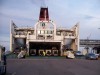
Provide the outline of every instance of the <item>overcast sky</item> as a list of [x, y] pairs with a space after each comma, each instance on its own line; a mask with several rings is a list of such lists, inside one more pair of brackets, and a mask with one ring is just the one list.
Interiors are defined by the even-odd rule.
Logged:
[[80, 24], [80, 38], [82, 39], [86, 39], [89, 35], [90, 37], [90, 39], [100, 39], [100, 29], [97, 28], [100, 28], [100, 0], [0, 0], [0, 44], [1, 44], [7, 47], [8, 50], [9, 48], [9, 42], [10, 34], [9, 36], [10, 30], [10, 20], [13, 20], [17, 26], [21, 27], [28, 26], [34, 27], [34, 25], [37, 21], [39, 17], [40, 7], [43, 6], [47, 6], [49, 10], [50, 19], [54, 21], [57, 25], [59, 27], [67, 27], [65, 28], [69, 29], [75, 25], [78, 21]]

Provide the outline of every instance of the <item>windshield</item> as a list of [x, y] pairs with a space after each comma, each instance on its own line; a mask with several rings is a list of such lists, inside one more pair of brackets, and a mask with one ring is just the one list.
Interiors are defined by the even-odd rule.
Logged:
[[75, 52], [78, 53], [82, 53], [79, 51]]
[[95, 54], [87, 54], [90, 56], [95, 56]]

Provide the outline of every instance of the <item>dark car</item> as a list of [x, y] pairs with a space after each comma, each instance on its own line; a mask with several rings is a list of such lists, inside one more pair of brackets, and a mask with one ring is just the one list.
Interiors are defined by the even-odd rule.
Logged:
[[81, 51], [76, 51], [74, 52], [75, 58], [83, 59], [84, 57], [84, 56]]
[[98, 56], [99, 59], [100, 57], [100, 53], [96, 55]]
[[81, 51], [76, 51], [75, 54], [75, 56], [82, 56], [83, 55]]
[[96, 54], [92, 53], [88, 53], [86, 56], [86, 59], [89, 59], [98, 60], [98, 56]]

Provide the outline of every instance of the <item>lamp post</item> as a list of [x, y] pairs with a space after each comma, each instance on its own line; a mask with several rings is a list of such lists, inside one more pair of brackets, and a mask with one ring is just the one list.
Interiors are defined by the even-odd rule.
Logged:
[[89, 44], [87, 43], [91, 42], [89, 40], [91, 36], [91, 32], [90, 34], [87, 38], [86, 42], [87, 42], [85, 49], [87, 50], [87, 53], [89, 53]]

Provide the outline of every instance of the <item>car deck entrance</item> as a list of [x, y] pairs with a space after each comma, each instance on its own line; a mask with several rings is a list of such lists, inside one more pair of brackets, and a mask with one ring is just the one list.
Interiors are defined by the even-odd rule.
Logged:
[[59, 42], [30, 42], [29, 45], [30, 45], [29, 48], [29, 55], [39, 56], [43, 56], [43, 55], [45, 51], [45, 55], [48, 56], [59, 56], [60, 55], [60, 51], [61, 43]]

